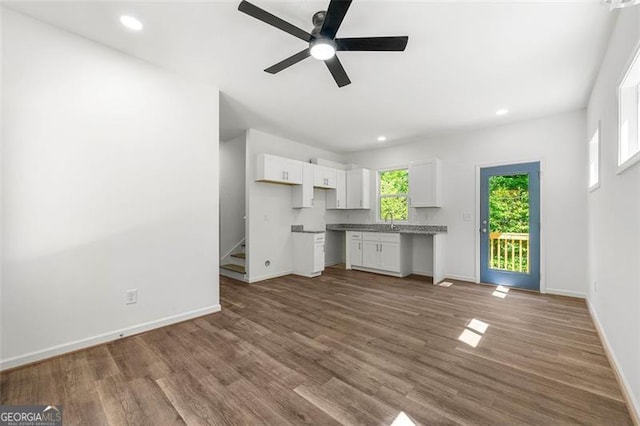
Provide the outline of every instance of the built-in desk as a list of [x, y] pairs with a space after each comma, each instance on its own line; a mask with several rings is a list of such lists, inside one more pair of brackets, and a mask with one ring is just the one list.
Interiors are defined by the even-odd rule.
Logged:
[[347, 269], [355, 269], [395, 276], [403, 277], [413, 273], [412, 239], [427, 235], [433, 240], [433, 280], [435, 285], [445, 279], [445, 243], [447, 226], [417, 225], [360, 224], [330, 224], [325, 227], [330, 231], [342, 231], [346, 232], [345, 241], [345, 261]]

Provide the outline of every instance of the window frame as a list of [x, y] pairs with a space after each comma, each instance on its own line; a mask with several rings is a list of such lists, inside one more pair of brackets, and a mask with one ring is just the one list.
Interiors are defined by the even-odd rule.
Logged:
[[622, 162], [621, 156], [622, 152], [622, 127], [623, 123], [622, 106], [622, 98], [621, 93], [623, 88], [623, 84], [631, 72], [634, 65], [640, 67], [640, 41], [635, 47], [631, 56], [625, 65], [624, 70], [617, 87], [617, 131], [618, 135], [617, 140], [617, 170], [616, 174], [620, 174], [631, 167], [640, 162], [640, 81], [636, 86], [636, 94], [638, 103], [635, 113], [631, 115], [631, 119], [635, 119], [636, 131], [636, 135], [639, 139], [638, 144], [638, 150]]
[[[407, 201], [407, 220], [396, 220], [394, 217], [393, 224], [408, 224], [411, 220], [411, 209], [409, 203], [409, 189], [406, 194], [381, 195], [381, 182], [380, 178], [382, 173], [385, 172], [400, 170], [406, 170], [408, 179], [409, 169], [408, 164], [404, 165], [387, 167], [376, 170], [376, 207], [375, 211], [376, 219], [376, 223], [390, 223], [381, 217], [381, 198], [396, 198], [404, 196]], [[407, 185], [410, 185], [409, 180]]]
[[[601, 173], [601, 124], [600, 120], [599, 120], [595, 129], [588, 141], [588, 191], [592, 192], [600, 187]], [[593, 160], [591, 157], [592, 149], [592, 144], [595, 138], [597, 144], [596, 155], [597, 168], [596, 173], [596, 179], [595, 183], [591, 184], [591, 168]]]

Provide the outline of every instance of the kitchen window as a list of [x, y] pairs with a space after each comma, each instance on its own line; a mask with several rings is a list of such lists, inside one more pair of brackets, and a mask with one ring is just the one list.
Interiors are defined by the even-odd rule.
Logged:
[[640, 160], [640, 46], [638, 46], [618, 89], [619, 114], [618, 133], [618, 171], [619, 173], [636, 163]]
[[409, 209], [408, 206], [409, 180], [408, 168], [396, 169], [382, 170], [378, 172], [378, 222], [388, 221], [399, 222], [407, 222]]

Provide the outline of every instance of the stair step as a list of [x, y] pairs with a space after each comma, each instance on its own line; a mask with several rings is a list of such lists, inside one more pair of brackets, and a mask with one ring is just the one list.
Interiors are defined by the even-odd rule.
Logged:
[[231, 255], [233, 257], [234, 257], [242, 259], [246, 259], [246, 254], [244, 253], [236, 253]]
[[246, 273], [245, 267], [241, 265], [231, 264], [224, 264], [226, 265], [221, 265], [220, 268], [221, 268], [244, 274]]

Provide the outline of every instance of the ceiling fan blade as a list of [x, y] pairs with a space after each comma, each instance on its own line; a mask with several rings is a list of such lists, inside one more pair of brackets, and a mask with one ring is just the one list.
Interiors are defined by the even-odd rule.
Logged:
[[272, 66], [263, 71], [273, 74], [275, 74], [303, 60], [310, 56], [310, 52], [309, 47], [295, 54]]
[[238, 5], [238, 10], [253, 17], [277, 28], [307, 42], [311, 41], [311, 34], [295, 26], [244, 0]]
[[338, 51], [404, 51], [408, 41], [408, 36], [396, 36], [394, 37], [373, 37], [351, 38], [347, 38], [335, 39]]
[[338, 86], [338, 87], [342, 87], [347, 85], [351, 83], [351, 82], [337, 56], [333, 56], [332, 58], [324, 61]]
[[344, 18], [351, 3], [351, 0], [331, 0], [325, 18], [320, 34], [325, 37], [333, 40]]

